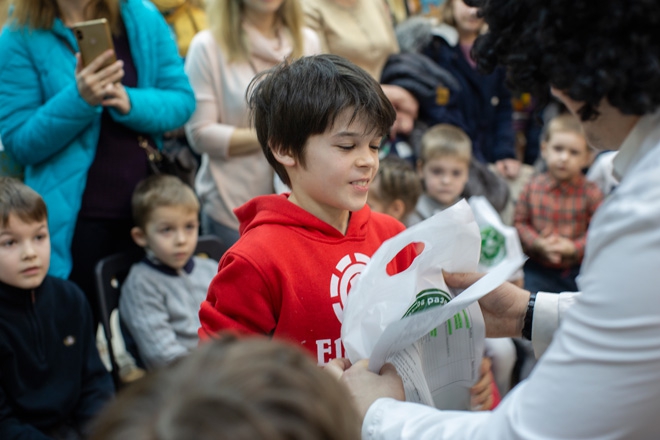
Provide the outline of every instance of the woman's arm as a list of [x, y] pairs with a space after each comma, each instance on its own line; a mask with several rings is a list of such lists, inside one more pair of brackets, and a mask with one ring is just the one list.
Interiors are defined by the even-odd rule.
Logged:
[[196, 105], [196, 110], [186, 125], [186, 134], [193, 149], [199, 153], [206, 153], [212, 158], [225, 159], [229, 157], [258, 152], [261, 148], [255, 132], [250, 128], [240, 128], [225, 123], [221, 120], [218, 110], [220, 102], [225, 99], [220, 88], [216, 86], [219, 62], [214, 56], [213, 52], [218, 50], [213, 40], [202, 35], [193, 39], [188, 52], [185, 68], [195, 93]]
[[[90, 105], [80, 94], [77, 88], [73, 63], [71, 63], [71, 82], [50, 98], [44, 101], [45, 82], [49, 80], [49, 75], [57, 74], [57, 68], [52, 66], [46, 67], [41, 71], [37, 69], [30, 54], [30, 34], [6, 28], [0, 39], [0, 127], [2, 140], [5, 147], [18, 162], [24, 165], [36, 165], [46, 160], [66, 147], [74, 139], [98, 116], [102, 109], [100, 106]], [[71, 60], [59, 59], [53, 62], [65, 63]]]

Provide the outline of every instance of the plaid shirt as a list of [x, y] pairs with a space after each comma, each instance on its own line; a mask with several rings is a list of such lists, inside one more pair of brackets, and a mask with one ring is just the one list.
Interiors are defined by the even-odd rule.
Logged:
[[[569, 181], [562, 182], [557, 180], [548, 173], [542, 173], [532, 177], [521, 192], [515, 208], [514, 223], [520, 237], [524, 251], [534, 259], [533, 245], [543, 231], [549, 230], [558, 235], [572, 240], [577, 251], [577, 260], [578, 264], [583, 260], [587, 229], [593, 214], [603, 200], [603, 195], [597, 185], [589, 181], [581, 174]], [[575, 259], [554, 265], [546, 261], [538, 261], [549, 267], [564, 268], [576, 265]]]

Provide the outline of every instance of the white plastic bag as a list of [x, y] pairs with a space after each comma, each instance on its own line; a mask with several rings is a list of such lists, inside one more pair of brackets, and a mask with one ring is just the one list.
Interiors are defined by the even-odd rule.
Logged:
[[[407, 400], [432, 405], [444, 409], [469, 409], [471, 387], [477, 379], [482, 356], [485, 331], [481, 312], [476, 301], [506, 280], [520, 265], [522, 261], [513, 261], [501, 265], [457, 296], [453, 296], [445, 284], [442, 269], [452, 272], [476, 272], [480, 253], [481, 237], [469, 205], [463, 200], [453, 206], [414, 226], [385, 242], [372, 257], [347, 299], [342, 326], [342, 338], [347, 357], [353, 362], [370, 357], [369, 369], [378, 372], [385, 362], [392, 362], [403, 379]], [[391, 276], [386, 273], [386, 265], [403, 249], [411, 243], [424, 243], [424, 250], [405, 271]]]
[[[520, 240], [517, 232], [514, 227], [505, 225], [502, 221], [499, 215], [484, 196], [473, 196], [468, 201], [480, 230], [481, 240], [481, 249], [478, 267], [478, 272], [489, 272], [500, 265], [509, 261], [519, 260], [524, 257]], [[510, 280], [522, 279], [523, 275], [522, 270], [519, 270], [511, 276]]]
[[[384, 243], [372, 257], [349, 296], [344, 312], [342, 338], [347, 355], [352, 362], [371, 356], [370, 367], [376, 371], [387, 361], [394, 363], [403, 378], [407, 399], [447, 409], [469, 409], [469, 389], [477, 379], [483, 350], [484, 331], [483, 318], [477, 303], [462, 306], [468, 308], [454, 311], [448, 318], [438, 320], [436, 315], [427, 312], [438, 306], [446, 306], [452, 298], [442, 276], [442, 269], [457, 272], [475, 272], [479, 256], [480, 238], [478, 228], [467, 203], [463, 200], [454, 206], [412, 227]], [[411, 243], [424, 243], [424, 250], [404, 272], [390, 276], [386, 272], [386, 266], [399, 252]]]

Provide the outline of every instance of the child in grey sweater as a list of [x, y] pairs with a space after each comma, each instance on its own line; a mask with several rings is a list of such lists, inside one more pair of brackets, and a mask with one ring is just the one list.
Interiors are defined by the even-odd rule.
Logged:
[[194, 192], [175, 176], [158, 175], [147, 178], [136, 187], [132, 200], [132, 206], [135, 225], [131, 232], [134, 241], [147, 252], [143, 260], [133, 265], [123, 286], [119, 302], [119, 314], [135, 340], [141, 357], [148, 369], [163, 366], [188, 353], [198, 345], [197, 329], [201, 326], [198, 315], [200, 304], [205, 298], [208, 287], [217, 270], [217, 261], [192, 256], [197, 245], [199, 204]]

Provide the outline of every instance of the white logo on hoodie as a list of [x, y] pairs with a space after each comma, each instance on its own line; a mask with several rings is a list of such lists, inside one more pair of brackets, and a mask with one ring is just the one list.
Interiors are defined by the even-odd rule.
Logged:
[[337, 299], [333, 305], [333, 309], [340, 323], [343, 321], [343, 307], [346, 302], [348, 293], [357, 279], [359, 275], [364, 269], [366, 265], [370, 260], [369, 256], [359, 253], [345, 255], [337, 264], [334, 272], [331, 277], [330, 290], [330, 296]]

